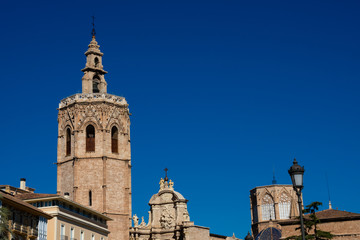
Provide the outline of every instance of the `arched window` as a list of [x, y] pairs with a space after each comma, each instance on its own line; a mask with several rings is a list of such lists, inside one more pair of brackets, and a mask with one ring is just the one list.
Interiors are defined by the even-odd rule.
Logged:
[[118, 153], [118, 130], [116, 126], [113, 126], [111, 130], [111, 147], [112, 153]]
[[71, 153], [71, 132], [69, 128], [67, 128], [66, 133], [66, 156], [69, 156]]
[[274, 202], [272, 198], [269, 194], [267, 194], [263, 197], [261, 206], [262, 216], [262, 220], [266, 221], [267, 220], [271, 220], [269, 219], [275, 220], [275, 213]]
[[95, 129], [92, 125], [88, 125], [86, 128], [86, 151], [88, 152], [95, 151]]
[[89, 206], [92, 206], [92, 192], [90, 189], [89, 194]]
[[98, 67], [99, 63], [99, 60], [96, 56], [94, 60], [95, 66], [96, 67]]
[[291, 199], [288, 194], [287, 194], [283, 192], [280, 197], [279, 205], [279, 209], [280, 219], [289, 219], [290, 217]]
[[100, 79], [98, 75], [95, 75], [93, 79], [93, 93], [99, 93], [99, 89], [98, 86], [100, 82]]

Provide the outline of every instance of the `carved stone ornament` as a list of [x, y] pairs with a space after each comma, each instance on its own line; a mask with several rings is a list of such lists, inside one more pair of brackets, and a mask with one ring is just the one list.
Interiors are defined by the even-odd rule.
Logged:
[[162, 177], [159, 183], [160, 187], [160, 191], [164, 189], [164, 180]]
[[186, 207], [183, 214], [183, 221], [190, 221], [190, 217], [188, 212]]
[[141, 218], [141, 222], [139, 226], [140, 227], [145, 227], [146, 225], [144, 218], [144, 217]]
[[133, 216], [134, 227], [138, 227], [139, 223], [138, 224], [139, 219], [136, 214]]
[[169, 229], [173, 227], [174, 223], [174, 216], [172, 215], [170, 210], [168, 206], [165, 206], [162, 212], [160, 220], [161, 226], [164, 229]]
[[168, 202], [172, 201], [173, 195], [170, 193], [165, 193], [161, 195], [161, 198], [163, 202]]

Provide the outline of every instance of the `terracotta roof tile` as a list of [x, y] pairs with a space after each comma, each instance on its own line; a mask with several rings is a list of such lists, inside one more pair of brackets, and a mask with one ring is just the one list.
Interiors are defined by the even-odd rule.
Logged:
[[34, 193], [24, 193], [20, 194], [17, 194], [16, 197], [20, 199], [25, 200], [39, 198], [53, 197], [60, 196], [55, 194], [50, 194]]
[[360, 214], [356, 213], [349, 212], [340, 210], [331, 209], [327, 209], [322, 211], [316, 212], [316, 216], [320, 219], [328, 219], [339, 218], [356, 217], [360, 217]]
[[15, 197], [8, 193], [0, 190], [0, 196], [4, 198], [7, 201], [12, 202], [16, 204], [23, 205], [21, 206], [28, 208], [26, 209], [31, 209], [34, 213], [34, 211], [38, 213], [37, 214], [45, 217], [49, 219], [53, 217], [49, 215], [41, 210], [26, 202], [16, 197]]

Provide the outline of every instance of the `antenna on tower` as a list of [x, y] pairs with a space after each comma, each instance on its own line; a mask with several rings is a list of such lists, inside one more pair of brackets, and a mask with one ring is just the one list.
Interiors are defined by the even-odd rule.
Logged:
[[275, 169], [273, 166], [273, 178], [272, 183], [273, 185], [277, 184], [277, 182], [275, 176]]
[[93, 38], [95, 38], [96, 33], [95, 28], [95, 17], [93, 14], [92, 19], [92, 27], [93, 25], [92, 32], [91, 33]]
[[327, 186], [328, 193], [329, 203], [329, 209], [332, 209], [331, 201], [330, 194], [329, 184], [328, 177], [327, 173], [325, 173]]

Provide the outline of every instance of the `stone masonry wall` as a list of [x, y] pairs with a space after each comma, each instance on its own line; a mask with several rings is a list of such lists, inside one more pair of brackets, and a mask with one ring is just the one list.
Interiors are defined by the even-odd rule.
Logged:
[[[111, 217], [114, 220], [108, 222], [110, 233], [109, 240], [129, 239], [129, 232], [131, 212], [131, 163], [130, 140], [130, 124], [128, 107], [125, 100], [120, 103], [112, 103], [108, 102], [108, 95], [104, 94], [104, 99], [94, 98], [90, 98], [85, 101], [82, 97], [80, 102], [76, 102], [60, 107], [58, 117], [59, 130], [58, 145], [58, 184], [57, 191], [61, 196], [66, 192], [70, 192], [70, 199], [89, 207], [89, 191], [91, 191], [92, 204], [90, 207]], [[86, 128], [89, 124], [93, 125], [95, 129], [95, 151], [91, 152], [86, 152]], [[118, 128], [118, 153], [112, 153], [111, 148], [111, 129], [114, 125]], [[68, 127], [71, 131], [71, 154], [66, 157], [66, 130]]]

